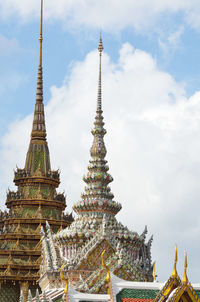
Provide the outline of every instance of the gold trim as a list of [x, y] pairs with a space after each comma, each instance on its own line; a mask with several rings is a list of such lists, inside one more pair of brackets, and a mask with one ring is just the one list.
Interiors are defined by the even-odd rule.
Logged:
[[[196, 296], [194, 295], [195, 291], [192, 287], [190, 283], [190, 285], [193, 290], [192, 292], [190, 288], [187, 283], [187, 285], [182, 284], [182, 285], [178, 287], [175, 293], [176, 295], [174, 300], [173, 298], [173, 302], [178, 302], [180, 299], [180, 297], [183, 301], [184, 302], [188, 301], [188, 299], [184, 297], [184, 294], [187, 293], [192, 301], [195, 302], [199, 302], [199, 299], [197, 295]], [[171, 297], [170, 301], [172, 301], [172, 299], [174, 296], [173, 294], [173, 297]]]

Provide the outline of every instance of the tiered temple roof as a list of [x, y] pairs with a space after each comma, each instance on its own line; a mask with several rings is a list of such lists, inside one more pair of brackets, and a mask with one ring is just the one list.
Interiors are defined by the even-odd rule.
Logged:
[[57, 193], [56, 189], [59, 185], [60, 181], [59, 171], [52, 171], [51, 168], [49, 151], [46, 136], [43, 96], [42, 48], [42, 43], [43, 39], [42, 32], [43, 1], [41, 0], [41, 6], [40, 43], [39, 62], [37, 84], [35, 108], [30, 143], [26, 158], [25, 168], [21, 169], [17, 168], [14, 176], [14, 181], [17, 188], [16, 192], [8, 190], [6, 204], [9, 211], [0, 214], [0, 226], [1, 230], [0, 239], [0, 301], [14, 302], [18, 301], [20, 293], [20, 289], [23, 290], [24, 301], [27, 301], [28, 288], [35, 289], [39, 274], [41, 258], [41, 227], [48, 220], [53, 231], [56, 232], [64, 227], [68, 227], [73, 220], [71, 215], [64, 214], [66, 203], [64, 194]]

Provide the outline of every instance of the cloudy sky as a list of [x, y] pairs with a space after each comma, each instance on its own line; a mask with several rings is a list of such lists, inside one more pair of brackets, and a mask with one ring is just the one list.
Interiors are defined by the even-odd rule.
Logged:
[[[92, 138], [90, 133], [95, 113], [98, 71], [98, 55], [97, 48], [100, 30], [102, 30], [104, 44], [103, 67], [103, 105], [107, 134], [105, 139], [108, 152], [107, 157], [114, 181], [111, 186], [116, 200], [124, 206], [118, 216], [119, 221], [141, 234], [146, 224], [149, 230], [148, 237], [153, 234], [152, 258], [156, 261], [156, 269], [159, 281], [164, 281], [172, 271], [174, 252], [174, 244], [177, 243], [179, 254], [179, 273], [182, 278], [184, 248], [188, 253], [188, 273], [190, 281], [200, 283], [199, 237], [200, 233], [200, 39], [200, 0], [122, 0], [103, 0], [99, 1], [83, 0], [49, 0], [45, 2], [44, 47], [44, 90], [48, 139], [51, 156], [52, 168], [61, 168], [61, 182], [60, 191], [64, 190], [67, 196], [68, 211], [71, 211], [73, 203], [79, 200], [84, 187], [82, 176], [86, 172]], [[38, 45], [40, 0], [0, 0], [0, 153], [1, 182], [0, 189], [1, 208], [4, 209], [7, 188], [13, 188], [13, 170], [17, 165], [23, 168], [30, 135], [35, 94], [38, 59]]]

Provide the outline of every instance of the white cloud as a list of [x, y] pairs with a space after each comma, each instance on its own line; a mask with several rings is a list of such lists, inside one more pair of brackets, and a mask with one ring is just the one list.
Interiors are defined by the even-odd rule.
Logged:
[[[115, 65], [105, 53], [103, 57], [103, 104], [106, 126], [108, 133], [105, 138], [108, 151], [107, 157], [114, 180], [112, 187], [116, 201], [122, 202], [123, 208], [118, 216], [121, 221], [132, 229], [141, 233], [146, 223], [155, 236], [153, 247], [153, 258], [157, 260], [159, 280], [165, 280], [171, 272], [173, 263], [173, 246], [176, 241], [182, 253], [185, 246], [188, 250], [189, 266], [189, 277], [191, 281], [199, 281], [199, 264], [198, 257], [199, 253], [198, 238], [200, 231], [199, 215], [200, 205], [199, 201], [200, 191], [199, 181], [200, 173], [200, 91], [187, 99], [182, 84], [176, 82], [171, 75], [160, 70], [155, 61], [147, 52], [135, 49], [128, 43], [123, 45], [118, 62]], [[81, 178], [86, 171], [89, 158], [89, 151], [92, 141], [92, 136], [89, 131], [94, 119], [97, 92], [98, 62], [97, 51], [88, 53], [84, 61], [75, 63], [70, 74], [61, 87], [51, 87], [51, 98], [46, 108], [48, 138], [51, 154], [52, 166], [61, 168], [62, 183], [61, 188], [65, 189], [67, 196], [67, 202], [69, 207], [79, 199], [84, 185]], [[25, 155], [28, 145], [29, 135], [31, 127], [31, 116], [12, 124], [2, 142], [0, 161], [3, 191], [11, 181], [12, 170], [16, 163], [23, 168]]]
[[181, 43], [180, 43], [182, 35], [183, 35], [184, 31], [184, 27], [185, 26], [181, 25], [176, 30], [166, 34], [166, 32], [164, 35], [162, 34], [163, 37], [159, 37], [158, 39], [158, 43], [162, 51], [164, 56], [169, 59], [170, 56], [180, 47]]
[[[91, 28], [101, 28], [106, 31], [116, 31], [121, 30], [127, 27], [133, 27], [137, 29], [143, 30], [156, 23], [156, 20], [160, 18], [165, 14], [174, 14], [183, 12], [186, 22], [190, 24], [193, 27], [199, 27], [200, 23], [199, 19], [200, 7], [198, 0], [161, 0], [151, 0], [153, 1], [145, 0], [123, 0], [123, 5], [120, 0], [103, 0], [99, 1], [83, 0], [61, 0], [57, 1], [53, 0], [45, 1], [45, 15], [50, 20], [61, 19], [64, 23], [73, 27], [84, 26]], [[29, 1], [23, 0], [0, 0], [1, 15], [5, 18], [10, 15], [14, 14], [19, 16], [21, 21], [27, 21], [39, 15], [39, 11], [40, 1], [30, 0]]]
[[182, 26], [180, 26], [177, 30], [169, 35], [168, 40], [168, 41], [171, 45], [176, 46], [180, 39], [180, 38], [184, 31], [184, 27]]
[[7, 56], [12, 54], [16, 52], [20, 49], [18, 41], [15, 39], [9, 39], [6, 37], [0, 34], [0, 55], [3, 56], [1, 55], [5, 55]]

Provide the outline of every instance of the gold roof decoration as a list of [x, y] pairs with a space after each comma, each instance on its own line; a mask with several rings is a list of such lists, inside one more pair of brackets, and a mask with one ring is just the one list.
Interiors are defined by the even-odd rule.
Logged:
[[156, 302], [160, 301], [159, 302], [165, 301], [170, 294], [177, 288], [181, 285], [181, 280], [177, 272], [177, 266], [178, 256], [177, 245], [175, 245], [175, 251], [174, 264], [172, 273], [168, 280], [165, 283], [163, 287], [157, 296], [154, 301]]
[[184, 264], [184, 275], [182, 281], [183, 284], [186, 285], [187, 285], [188, 281], [187, 272], [187, 254], [185, 249], [184, 254], [185, 259]]
[[175, 254], [174, 265], [172, 275], [173, 278], [176, 278], [178, 276], [177, 271], [177, 264], [178, 258], [177, 249], [177, 245], [175, 245]]
[[156, 261], [154, 261], [153, 266], [153, 273], [152, 271], [153, 278], [154, 283], [156, 280], [156, 276], [155, 269]]
[[189, 281], [187, 275], [187, 254], [185, 250], [184, 252], [184, 273], [183, 277], [182, 282], [180, 282], [179, 286], [177, 286], [176, 290], [175, 288], [172, 294], [168, 296], [168, 302], [176, 302], [183, 301], [185, 302], [190, 301], [195, 302], [199, 302], [200, 300], [193, 287]]
[[[182, 281], [181, 281], [177, 273], [175, 280], [171, 275], [165, 284], [158, 282], [128, 282], [121, 276], [117, 278], [111, 273], [112, 264], [109, 260], [108, 249], [103, 249], [99, 256], [95, 258], [96, 261], [100, 260], [100, 266], [98, 272], [99, 276], [102, 272], [107, 276], [103, 281], [108, 286], [104, 287], [104, 295], [100, 295], [96, 292], [91, 295], [91, 286], [95, 279], [90, 278], [91, 285], [87, 286], [85, 277], [85, 273], [82, 269], [82, 273], [84, 276], [84, 280], [80, 274], [79, 282], [77, 277], [75, 282], [81, 283], [82, 287], [78, 289], [71, 288], [69, 293], [67, 289], [68, 294], [67, 298], [71, 301], [106, 301], [110, 302], [117, 301], [132, 301], [163, 302], [200, 302], [200, 297], [199, 284], [191, 284], [188, 279], [186, 270], [187, 268], [187, 256], [185, 252], [184, 277]], [[66, 295], [63, 295], [64, 292], [63, 283], [57, 283], [58, 287], [50, 287], [46, 292], [46, 287], [43, 293], [45, 292], [50, 301], [55, 299], [55, 301], [59, 300], [65, 301]], [[37, 294], [36, 296], [31, 302], [43, 301], [43, 294]], [[100, 282], [96, 277], [95, 281], [96, 283], [96, 288], [101, 287], [102, 285], [102, 279]], [[177, 263], [177, 247], [175, 250], [175, 263]], [[65, 264], [63, 264], [61, 268], [62, 275]], [[64, 276], [61, 275], [61, 280], [65, 280]], [[66, 274], [70, 274], [70, 270], [69, 272]]]
[[[164, 301], [171, 302], [200, 302], [200, 300], [195, 290], [189, 281], [187, 275], [187, 254], [185, 250], [184, 255], [184, 275], [182, 281], [178, 275], [176, 267], [178, 259], [177, 252], [177, 246], [175, 246], [175, 254], [174, 267], [172, 275], [167, 281], [159, 292], [155, 299], [152, 301], [156, 302], [160, 302]], [[199, 292], [199, 288], [197, 288], [198, 290]]]

